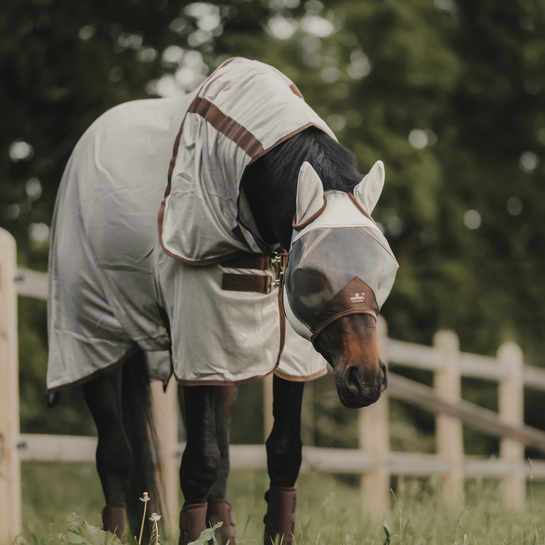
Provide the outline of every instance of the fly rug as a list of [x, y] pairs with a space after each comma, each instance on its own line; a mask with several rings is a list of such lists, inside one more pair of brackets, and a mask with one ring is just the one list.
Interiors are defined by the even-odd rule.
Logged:
[[80, 139], [66, 167], [56, 204], [50, 260], [48, 389], [50, 405], [54, 405], [62, 389], [81, 384], [98, 432], [97, 467], [106, 500], [102, 521], [105, 529], [122, 536], [127, 512], [133, 532], [137, 530], [141, 495], [145, 489], [156, 500], [156, 458], [149, 381], [176, 379], [184, 388], [187, 441], [179, 473], [185, 501], [180, 516], [180, 545], [192, 543], [211, 522], [224, 522], [217, 535], [222, 544], [235, 544], [234, 516], [225, 497], [229, 462], [229, 425], [238, 385], [274, 373], [274, 427], [266, 442], [269, 478], [264, 544], [279, 539], [286, 545], [293, 539], [296, 499], [295, 484], [301, 464], [300, 414], [304, 383], [326, 373], [327, 363], [332, 366], [339, 398], [348, 407], [359, 408], [376, 402], [387, 385], [386, 369], [379, 352], [376, 328], [377, 313], [391, 291], [398, 265], [386, 240], [370, 216], [384, 184], [384, 167], [379, 160], [362, 180], [353, 155], [339, 143], [325, 122], [306, 104], [296, 86], [276, 68], [237, 57], [225, 62], [194, 92], [181, 98], [133, 101], [104, 113]]

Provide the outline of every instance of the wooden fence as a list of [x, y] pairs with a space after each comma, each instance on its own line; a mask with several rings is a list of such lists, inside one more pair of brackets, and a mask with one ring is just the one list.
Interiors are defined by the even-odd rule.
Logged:
[[[382, 354], [386, 362], [431, 371], [434, 375], [434, 388], [430, 388], [390, 372], [389, 388], [378, 403], [358, 411], [359, 449], [331, 449], [312, 447], [303, 447], [303, 470], [361, 474], [362, 509], [369, 514], [379, 517], [389, 506], [390, 476], [442, 476], [442, 495], [445, 502], [457, 504], [463, 500], [464, 477], [482, 476], [502, 479], [504, 503], [517, 509], [524, 505], [526, 480], [530, 476], [524, 454], [524, 447], [534, 447], [545, 453], [545, 433], [524, 425], [523, 412], [524, 387], [545, 391], [545, 370], [524, 365], [522, 351], [515, 343], [507, 342], [500, 347], [496, 358], [460, 352], [456, 333], [442, 330], [435, 335], [433, 346], [423, 346], [388, 338], [385, 320], [379, 321], [379, 337]], [[85, 437], [20, 434], [19, 420], [17, 333], [17, 295], [44, 299], [47, 295], [47, 274], [17, 269], [15, 241], [10, 234], [0, 228], [0, 545], [19, 533], [21, 528], [20, 461], [94, 462], [97, 438]], [[164, 515], [167, 528], [176, 529], [178, 514], [178, 468], [184, 445], [178, 442], [177, 386], [172, 381], [165, 395], [159, 382], [152, 384], [161, 454], [160, 461], [166, 487], [164, 493], [167, 511]], [[389, 449], [388, 397], [400, 399], [436, 413], [436, 434], [437, 454], [393, 452]], [[484, 379], [498, 383], [499, 411], [495, 413], [461, 400], [461, 376]], [[501, 437], [499, 457], [491, 459], [463, 456], [462, 422], [493, 436]], [[236, 469], [266, 469], [266, 453], [263, 445], [231, 445], [231, 468]], [[272, 378], [264, 379], [265, 432], [272, 427]], [[534, 461], [532, 472], [534, 479], [545, 479], [545, 462]]]

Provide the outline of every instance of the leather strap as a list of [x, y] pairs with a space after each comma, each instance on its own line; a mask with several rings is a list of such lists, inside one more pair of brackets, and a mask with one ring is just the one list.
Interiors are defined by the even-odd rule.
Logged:
[[265, 495], [265, 498], [268, 504], [267, 513], [264, 520], [265, 524], [264, 544], [269, 545], [276, 542], [276, 536], [280, 535], [280, 542], [284, 545], [291, 545], [295, 526], [295, 514], [297, 494], [295, 488], [291, 487], [280, 487], [271, 484], [269, 489]]
[[240, 274], [224, 273], [222, 280], [222, 290], [244, 292], [255, 292], [264, 294], [269, 292], [270, 278], [268, 275], [252, 275]]
[[120, 539], [121, 539], [125, 530], [126, 507], [124, 503], [121, 502], [109, 503], [103, 510], [102, 515], [102, 523], [104, 531], [107, 531], [115, 534]]
[[200, 535], [206, 528], [206, 519], [207, 503], [202, 503], [198, 504], [184, 505], [180, 513], [180, 519], [179, 523], [180, 531], [179, 545], [187, 545], [192, 542], [197, 540]]
[[[245, 254], [223, 263], [222, 266], [228, 268], [263, 270], [274, 270], [280, 276], [287, 263], [288, 253], [284, 252], [271, 256], [265, 255]], [[222, 290], [232, 291], [262, 293], [265, 294], [270, 293], [272, 283], [275, 281], [269, 275], [260, 275], [223, 273], [222, 282]]]
[[230, 505], [228, 501], [224, 499], [217, 499], [208, 501], [207, 517], [207, 521], [211, 526], [222, 520], [223, 524], [217, 532], [219, 539], [219, 545], [236, 545], [235, 528], [235, 519]]

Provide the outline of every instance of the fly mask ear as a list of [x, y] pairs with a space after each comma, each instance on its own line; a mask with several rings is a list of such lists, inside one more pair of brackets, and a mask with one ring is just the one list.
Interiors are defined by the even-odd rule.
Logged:
[[381, 194], [384, 185], [385, 177], [384, 165], [383, 165], [382, 161], [377, 161], [368, 173], [358, 185], [354, 188], [353, 193], [369, 214], [371, 214], [377, 203]]
[[313, 220], [315, 215], [324, 209], [325, 203], [322, 181], [311, 165], [305, 161], [301, 167], [298, 179], [296, 202], [296, 215], [294, 220], [293, 228], [300, 229]]

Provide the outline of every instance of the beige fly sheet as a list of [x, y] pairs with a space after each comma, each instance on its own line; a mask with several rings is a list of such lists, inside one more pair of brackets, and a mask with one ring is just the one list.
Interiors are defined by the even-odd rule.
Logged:
[[[326, 373], [326, 364], [308, 341], [298, 336], [287, 323], [282, 310], [275, 270], [232, 261], [239, 255], [265, 255], [273, 250], [261, 241], [240, 185], [245, 167], [277, 143], [313, 124], [331, 134], [324, 122], [305, 103], [290, 80], [276, 70], [255, 60], [231, 59], [214, 72], [198, 90], [182, 98], [134, 101], [118, 106], [102, 115], [80, 139], [67, 165], [59, 191], [53, 223], [50, 260], [48, 389], [57, 390], [86, 380], [125, 359], [132, 351], [171, 352], [171, 365], [161, 364], [161, 358], [149, 358], [151, 376], [167, 381], [172, 371], [182, 384], [218, 384], [249, 381], [272, 372], [293, 380], [306, 380]], [[262, 283], [272, 289], [252, 292], [226, 289], [225, 278], [243, 274], [266, 277]]]

